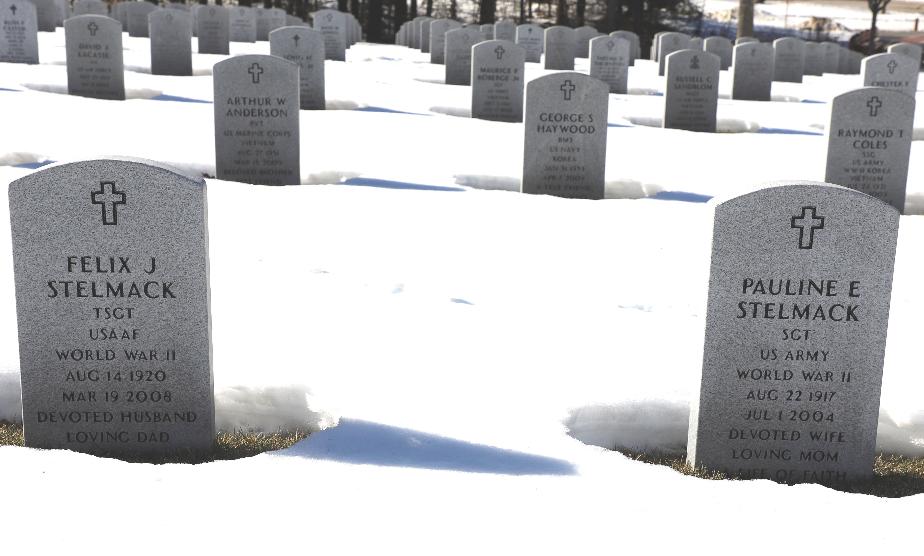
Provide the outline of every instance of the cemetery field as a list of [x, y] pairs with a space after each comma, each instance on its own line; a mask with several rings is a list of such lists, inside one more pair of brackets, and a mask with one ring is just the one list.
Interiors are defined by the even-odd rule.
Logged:
[[[661, 128], [665, 87], [656, 62], [641, 60], [628, 72], [628, 94], [606, 95], [605, 160], [602, 201], [519, 193], [524, 161], [525, 124], [472, 119], [470, 87], [444, 84], [445, 68], [409, 47], [357, 43], [339, 60], [324, 63], [326, 110], [294, 110], [300, 141], [296, 186], [269, 187], [216, 178], [214, 66], [229, 56], [198, 53], [193, 39], [192, 77], [151, 75], [148, 39], [123, 35], [126, 101], [68, 96], [64, 32], [39, 32], [40, 65], [0, 63], [0, 184], [9, 185], [16, 210], [1, 202], [0, 244], [0, 519], [0, 553], [156, 554], [197, 549], [211, 553], [408, 554], [594, 554], [614, 549], [662, 554], [704, 547], [717, 554], [904, 552], [917, 546], [924, 503], [924, 409], [919, 286], [924, 280], [924, 115], [914, 115], [905, 209], [837, 243], [846, 250], [868, 240], [851, 271], [859, 273], [889, 259], [888, 239], [898, 223], [893, 280], [871, 286], [890, 293], [887, 337], [848, 338], [860, 347], [884, 342], [885, 354], [876, 428], [877, 478], [858, 494], [814, 484], [785, 485], [767, 480], [710, 480], [680, 473], [702, 378], [714, 219], [719, 202], [782, 179], [824, 181], [832, 98], [862, 85], [858, 75], [807, 76], [803, 83], [773, 82], [770, 101], [732, 100], [729, 73], [721, 70], [715, 134]], [[19, 343], [13, 241], [59, 239], [54, 276], [33, 280], [46, 293], [48, 281], [103, 280], [123, 253], [70, 252], [91, 236], [44, 233], [70, 224], [79, 202], [91, 208], [97, 231], [119, 220], [133, 241], [161, 254], [192, 246], [180, 259], [200, 290], [175, 306], [174, 334], [209, 357], [196, 384], [213, 383], [220, 461], [150, 465], [68, 451], [24, 448], [20, 434], [23, 416], [20, 356], [61, 332], [53, 311]], [[95, 181], [92, 191], [47, 194], [84, 176], [57, 164], [112, 156], [147, 158], [205, 180], [205, 184], [158, 168], [184, 187], [165, 197], [144, 196], [144, 180]], [[814, 205], [785, 223], [790, 247], [840, 233], [836, 217], [813, 226]], [[758, 235], [734, 244], [740, 265], [758, 257]], [[79, 345], [55, 346], [60, 358], [108, 357]], [[230, 43], [230, 54], [269, 54], [268, 42]], [[131, 334], [130, 326], [118, 323], [89, 330], [91, 336]], [[80, 400], [93, 376], [85, 374], [65, 397]], [[526, 82], [553, 73], [527, 61]], [[805, 397], [829, 395], [823, 380], [805, 387]], [[787, 356], [803, 361], [822, 356], [795, 347]], [[559, 88], [563, 95], [582, 93], [577, 78]], [[153, 255], [134, 276], [156, 273]], [[157, 227], [162, 213], [184, 225]], [[17, 278], [34, 259], [18, 257]], [[577, 59], [576, 71], [588, 72], [588, 59]], [[25, 229], [24, 214], [43, 226]], [[262, 66], [244, 77], [257, 82]]]

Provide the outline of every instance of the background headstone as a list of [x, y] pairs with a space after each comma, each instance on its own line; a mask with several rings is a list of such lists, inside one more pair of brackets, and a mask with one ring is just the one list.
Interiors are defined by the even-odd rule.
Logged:
[[917, 44], [905, 43], [898, 43], [889, 46], [887, 50], [888, 53], [894, 53], [903, 54], [910, 57], [918, 62], [919, 68], [922, 60], [922, 46]]
[[570, 71], [574, 69], [574, 63], [577, 38], [574, 30], [570, 28], [562, 26], [554, 26], [546, 29], [544, 40], [544, 68], [548, 70], [566, 70]]
[[704, 42], [702, 38], [698, 37], [691, 37], [689, 48], [693, 50], [702, 51], [704, 50]]
[[583, 74], [572, 72], [557, 72], [528, 82], [526, 91], [524, 163], [521, 193], [544, 194], [570, 198], [603, 199], [605, 190], [605, 166], [608, 106], [608, 88], [605, 83]]
[[735, 45], [733, 59], [733, 77], [732, 98], [739, 100], [769, 101], [771, 97], [771, 91], [774, 69], [774, 53], [772, 44], [752, 41]]
[[626, 40], [611, 36], [601, 36], [590, 40], [590, 76], [607, 83], [610, 93], [627, 94], [628, 69], [630, 57], [631, 44]]
[[215, 65], [213, 71], [216, 154], [217, 179], [264, 185], [287, 185], [300, 183], [299, 130], [299, 84], [298, 65], [278, 57], [267, 55], [246, 55], [231, 57]]
[[288, 26], [274, 30], [269, 34], [270, 50], [271, 55], [283, 58], [297, 64], [299, 68], [300, 92], [300, 107], [304, 110], [324, 110], [326, 106], [325, 95], [325, 83], [324, 64], [325, 54], [324, 39], [320, 32], [301, 26]]
[[731, 67], [733, 54], [733, 45], [729, 39], [722, 37], [709, 37], [704, 40], [704, 51], [715, 55], [720, 58], [720, 70], [726, 70]]
[[599, 35], [599, 32], [594, 28], [586, 25], [575, 29], [576, 41], [576, 45], [575, 58], [589, 58], [589, 43], [591, 39]]
[[837, 483], [872, 476], [882, 373], [899, 216], [894, 209], [870, 197], [828, 184], [797, 183], [765, 189], [733, 199], [716, 206], [700, 395], [691, 412], [688, 445], [688, 463], [746, 478], [769, 478], [789, 482]]
[[839, 73], [839, 68], [840, 48], [836, 43], [830, 42], [822, 42], [820, 46], [823, 62], [823, 73]]
[[74, 15], [109, 15], [107, 4], [101, 0], [76, 0], [73, 5]]
[[919, 65], [910, 57], [894, 53], [883, 53], [864, 58], [862, 64], [863, 86], [868, 87], [880, 87], [892, 89], [902, 92], [912, 97], [916, 95], [919, 73]]
[[640, 43], [638, 35], [630, 31], [621, 30], [610, 33], [610, 36], [623, 39], [629, 41], [630, 45], [630, 61], [629, 65], [632, 66], [635, 64], [635, 60], [641, 57]]
[[499, 40], [503, 40], [511, 42], [515, 42], [516, 36], [516, 23], [511, 20], [502, 20], [494, 23], [494, 39]]
[[904, 211], [906, 185], [912, 137], [915, 99], [896, 90], [879, 88], [864, 88], [841, 94], [833, 99], [830, 123], [828, 127], [828, 146], [825, 177], [825, 181], [854, 189], [875, 197], [893, 206], [900, 212]]
[[509, 41], [498, 40], [480, 42], [472, 48], [472, 75], [471, 79], [472, 93], [471, 114], [473, 118], [510, 122], [521, 122], [523, 118], [523, 106], [525, 50]]
[[128, 26], [128, 32], [130, 37], [148, 37], [148, 15], [153, 11], [159, 8], [156, 5], [146, 1], [140, 1], [128, 2], [125, 7]]
[[689, 49], [690, 41], [690, 37], [682, 33], [668, 32], [659, 36], [658, 45], [659, 75], [665, 75], [665, 70], [666, 58], [672, 53], [681, 50]]
[[321, 32], [325, 43], [325, 59], [337, 61], [346, 61], [346, 34], [344, 14], [331, 10], [322, 10], [315, 15], [313, 28]]
[[806, 42], [804, 45], [804, 75], [821, 76], [824, 72], [824, 52], [820, 43], [812, 42]]
[[449, 85], [471, 85], [472, 55], [472, 47], [477, 43], [482, 42], [483, 36], [480, 29], [476, 27], [468, 27], [449, 31], [446, 35], [445, 58], [445, 83]]
[[58, 19], [58, 7], [55, 0], [28, 0], [35, 6], [38, 26], [38, 30], [44, 32], [54, 32], [56, 28]]
[[432, 18], [427, 18], [422, 20], [420, 24], [421, 42], [421, 53], [430, 53], [430, 46], [429, 42], [430, 36], [430, 26], [433, 20]]
[[192, 452], [210, 455], [215, 439], [213, 385], [211, 368], [207, 236], [204, 181], [146, 161], [93, 160], [52, 166], [10, 183], [9, 192], [19, 337], [25, 444], [30, 447], [63, 449], [117, 456], [159, 456]]
[[801, 83], [803, 78], [804, 66], [804, 42], [800, 39], [793, 37], [785, 37], [777, 39], [773, 42], [774, 58], [774, 81], [785, 82]]
[[256, 14], [252, 7], [235, 6], [229, 9], [229, 40], [235, 42], [256, 42]]
[[198, 48], [198, 53], [209, 54], [229, 54], [230, 27], [229, 10], [223, 6], [207, 5], [200, 5], [196, 11], [196, 17]]
[[735, 45], [751, 43], [755, 42], [759, 42], [759, 39], [758, 39], [754, 37], [742, 36], [744, 37], [740, 37], [736, 38]]
[[72, 95], [114, 100], [125, 100], [123, 57], [122, 50], [122, 28], [118, 21], [105, 16], [86, 15], [69, 18], [65, 23], [68, 94]]
[[516, 27], [516, 44], [524, 48], [526, 55], [526, 62], [532, 62], [537, 63], [541, 61], [542, 47], [544, 32], [540, 26], [532, 24], [523, 24]]
[[38, 31], [36, 9], [32, 3], [26, 0], [0, 0], [0, 62], [15, 63], [38, 64], [39, 58], [37, 32]]
[[718, 57], [707, 52], [684, 50], [669, 54], [666, 59], [667, 70], [665, 88], [665, 106], [663, 127], [703, 132], [715, 132], [718, 94], [719, 68], [720, 61]]
[[484, 24], [479, 27], [483, 36], [483, 40], [494, 40], [494, 24]]
[[167, 75], [188, 76], [192, 75], [191, 22], [191, 17], [189, 13], [181, 10], [173, 9], [162, 9], [151, 12], [149, 16], [149, 28], [151, 59], [151, 74], [156, 75]]
[[431, 23], [430, 28], [430, 63], [441, 64], [445, 64], [445, 35], [450, 30], [461, 27], [461, 23], [448, 19], [439, 19]]

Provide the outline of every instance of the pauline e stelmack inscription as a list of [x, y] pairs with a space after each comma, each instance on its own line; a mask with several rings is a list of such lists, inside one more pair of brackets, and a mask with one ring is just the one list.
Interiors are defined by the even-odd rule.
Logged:
[[874, 462], [879, 402], [899, 215], [895, 209], [866, 194], [825, 184], [801, 183], [768, 188], [721, 203], [716, 209], [700, 400], [692, 405], [687, 460], [692, 464], [746, 478], [770, 478], [787, 482], [840, 483], [871, 476]]
[[29, 447], [58, 448], [115, 456], [153, 456], [210, 452], [214, 441], [214, 410], [210, 349], [209, 293], [204, 181], [149, 162], [108, 159], [56, 165], [11, 182], [9, 190], [17, 306], [25, 441]]

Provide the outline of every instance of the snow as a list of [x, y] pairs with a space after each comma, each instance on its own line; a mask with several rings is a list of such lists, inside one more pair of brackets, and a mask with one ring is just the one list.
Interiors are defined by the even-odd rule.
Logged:
[[[195, 466], [131, 464], [63, 451], [0, 447], [5, 482], [0, 514], [5, 544], [24, 541], [32, 552], [159, 554], [180, 546], [225, 553], [285, 551], [324, 554], [552, 554], [642, 550], [659, 554], [706, 544], [717, 553], [746, 550], [752, 553], [904, 549], [912, 543], [924, 496], [885, 500], [808, 485], [789, 487], [763, 481], [711, 483], [631, 460], [605, 447], [683, 451], [689, 408], [700, 374], [713, 203], [779, 179], [822, 180], [829, 99], [858, 85], [858, 76], [809, 77], [804, 85], [774, 83], [774, 103], [719, 100], [720, 134], [657, 129], [663, 90], [654, 65], [643, 60], [630, 77], [631, 95], [610, 95], [606, 200], [597, 202], [517, 194], [522, 158], [523, 126], [468, 119], [468, 89], [440, 84], [443, 70], [408, 48], [360, 43], [349, 50], [347, 63], [327, 62], [329, 111], [301, 113], [302, 186], [278, 189], [207, 179], [217, 420], [222, 430], [304, 428], [319, 431], [287, 451]], [[40, 33], [42, 66], [0, 64], [0, 184], [35, 171], [22, 165], [118, 154], [156, 159], [199, 174], [214, 175], [210, 66], [221, 56], [196, 55], [194, 78], [159, 77], [146, 73], [146, 39], [125, 38], [129, 100], [123, 102], [67, 97], [62, 33]], [[924, 276], [919, 247], [924, 241], [924, 150], [914, 141], [909, 178], [908, 215], [901, 220], [879, 427], [880, 450], [924, 456], [924, 418], [918, 318], [924, 306], [917, 289]], [[0, 419], [19, 420], [19, 368], [9, 227], [0, 226]], [[267, 52], [269, 46], [232, 44], [232, 53]], [[924, 139], [924, 119], [916, 117], [916, 137]], [[545, 73], [529, 63], [529, 79]], [[0, 203], [0, 222], [8, 219], [6, 203]], [[203, 101], [154, 100], [158, 96]]]

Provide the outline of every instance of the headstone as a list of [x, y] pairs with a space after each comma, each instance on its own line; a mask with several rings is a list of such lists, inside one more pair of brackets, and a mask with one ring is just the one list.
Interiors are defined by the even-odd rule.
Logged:
[[37, 32], [37, 18], [35, 6], [27, 0], [0, 0], [0, 62], [13, 63], [38, 64], [39, 60]]
[[214, 404], [211, 358], [205, 182], [151, 162], [107, 159], [49, 166], [9, 184], [9, 195], [18, 324], [25, 443], [28, 447], [66, 449], [103, 455], [158, 458], [173, 454], [210, 456], [215, 441]]
[[430, 62], [436, 64], [445, 64], [445, 36], [448, 31], [460, 27], [461, 23], [447, 19], [440, 19], [431, 22], [430, 29]]
[[605, 83], [580, 73], [570, 72], [558, 72], [529, 81], [526, 91], [524, 165], [521, 192], [571, 198], [600, 199], [604, 198], [608, 102], [608, 88]]
[[468, 27], [452, 30], [446, 33], [445, 60], [445, 85], [471, 85], [472, 58], [472, 47], [482, 41], [483, 35], [478, 27]]
[[574, 62], [576, 50], [577, 37], [574, 30], [570, 28], [562, 26], [553, 26], [546, 29], [544, 40], [544, 68], [548, 70], [566, 70], [570, 71], [574, 69]]
[[189, 13], [181, 10], [173, 9], [163, 9], [152, 12], [149, 16], [149, 28], [151, 59], [151, 74], [156, 75], [165, 75], [188, 76], [192, 75], [191, 22], [191, 17]]
[[299, 86], [298, 65], [282, 58], [266, 55], [244, 55], [229, 58], [215, 65], [213, 71], [217, 179], [264, 185], [287, 185], [300, 183], [299, 131]]
[[180, 11], [191, 12], [190, 6], [184, 3], [180, 2], [168, 2], [164, 5], [166, 9], [176, 10]]
[[623, 94], [627, 93], [628, 70], [630, 57], [631, 44], [626, 40], [610, 36], [601, 36], [590, 40], [590, 76], [607, 83], [610, 93]]
[[662, 127], [703, 132], [715, 132], [718, 95], [719, 69], [720, 62], [718, 57], [707, 52], [684, 50], [668, 54], [665, 90], [665, 109]]
[[740, 37], [736, 38], [735, 45], [745, 44], [749, 43], [758, 42], [760, 40], [754, 37], [742, 36], [744, 37]]
[[480, 42], [472, 48], [472, 93], [471, 112], [472, 118], [509, 122], [521, 122], [523, 118], [523, 106], [525, 50], [509, 41], [494, 40]]
[[630, 31], [621, 30], [610, 33], [610, 36], [623, 39], [629, 41], [630, 45], [630, 66], [634, 66], [635, 60], [641, 57], [640, 43], [638, 35]]
[[700, 51], [704, 51], [704, 42], [702, 38], [698, 37], [692, 37], [690, 41], [690, 49]]
[[526, 62], [532, 62], [537, 63], [541, 61], [543, 37], [544, 35], [543, 29], [540, 26], [532, 24], [523, 24], [516, 27], [516, 44], [524, 48], [526, 55]]
[[101, 0], [76, 0], [73, 7], [74, 11], [74, 15], [109, 15], [107, 4]]
[[727, 38], [715, 36], [716, 37], [709, 37], [704, 40], [704, 51], [715, 55], [720, 58], [720, 70], [726, 70], [731, 67], [733, 54], [733, 45]]
[[822, 53], [823, 63], [823, 73], [838, 73], [839, 69], [839, 47], [836, 43], [830, 42], [824, 42], [820, 44]]
[[785, 37], [777, 39], [773, 42], [774, 56], [774, 81], [785, 82], [801, 83], [803, 78], [804, 66], [804, 42], [800, 39], [793, 37]]
[[503, 40], [511, 42], [515, 42], [516, 34], [516, 23], [511, 20], [502, 20], [494, 23], [494, 39], [499, 40]]
[[752, 41], [735, 45], [733, 59], [733, 79], [732, 98], [738, 100], [770, 101], [771, 95], [771, 88], [774, 69], [774, 53], [772, 44]]
[[111, 10], [110, 17], [119, 21], [122, 26], [123, 30], [127, 29], [128, 25], [127, 18], [127, 13], [126, 6], [128, 2], [117, 2], [112, 6]]
[[65, 23], [66, 62], [67, 70], [68, 94], [72, 95], [114, 100], [125, 100], [123, 56], [122, 51], [122, 28], [118, 21], [105, 16], [85, 15], [69, 18]]
[[900, 91], [912, 97], [916, 95], [919, 73], [919, 65], [910, 57], [894, 53], [885, 53], [866, 57], [862, 62], [863, 86], [868, 87], [881, 87]]
[[230, 26], [229, 10], [223, 6], [207, 5], [200, 5], [196, 11], [197, 19], [198, 54], [229, 54]]
[[268, 9], [261, 6], [253, 7], [256, 23], [256, 31], [257, 41], [267, 41], [268, 37], [270, 21], [270, 13]]
[[922, 59], [922, 46], [920, 45], [908, 43], [898, 43], [889, 46], [887, 50], [888, 53], [896, 53], [908, 56], [917, 61], [920, 67]]
[[269, 36], [270, 48], [271, 55], [283, 58], [299, 65], [300, 97], [300, 107], [304, 110], [324, 110], [326, 106], [324, 64], [325, 54], [324, 39], [320, 32], [303, 26], [287, 26], [272, 31]]
[[864, 59], [864, 55], [859, 52], [853, 51], [849, 51], [849, 74], [859, 75], [861, 71], [862, 60]]
[[229, 9], [229, 40], [235, 42], [256, 42], [256, 14], [252, 7], [235, 6]]
[[690, 37], [682, 33], [670, 32], [660, 35], [658, 49], [659, 71], [659, 75], [665, 75], [665, 70], [666, 58], [672, 53], [681, 50], [689, 49]]
[[650, 53], [649, 59], [652, 61], [658, 61], [659, 59], [658, 49], [660, 36], [666, 33], [666, 31], [661, 31], [663, 32], [658, 32], [653, 35], [649, 55]]
[[429, 38], [430, 40], [430, 26], [433, 20], [431, 18], [427, 18], [420, 22], [421, 34], [421, 53], [429, 53], [430, 51]]
[[141, 0], [127, 3], [125, 8], [128, 25], [128, 32], [130, 37], [148, 37], [148, 14], [159, 8], [154, 4], [146, 1]]
[[810, 42], [804, 43], [804, 75], [822, 76], [824, 70], [824, 52], [820, 43]]
[[599, 32], [594, 28], [586, 25], [575, 29], [576, 45], [575, 58], [589, 58], [589, 43], [591, 39], [599, 35]]
[[903, 212], [912, 136], [915, 99], [895, 90], [879, 88], [864, 88], [841, 94], [833, 99], [830, 124], [828, 128], [828, 145], [825, 181], [854, 189], [878, 198]]
[[314, 29], [321, 32], [325, 43], [325, 59], [337, 61], [346, 61], [346, 33], [343, 14], [332, 10], [321, 10], [315, 15], [314, 22]]
[[484, 24], [479, 27], [483, 36], [483, 40], [494, 40], [494, 24]]
[[30, 0], [36, 9], [38, 31], [47, 32], [55, 32], [58, 17], [58, 8], [55, 0]]
[[56, 27], [60, 27], [63, 26], [63, 21], [68, 18], [72, 16], [72, 8], [70, 4], [70, 0], [55, 0], [56, 5], [57, 9], [56, 14]]
[[411, 23], [410, 34], [411, 47], [419, 50], [421, 45], [420, 27], [420, 23], [425, 19], [425, 16], [418, 16], [413, 19]]
[[869, 196], [827, 184], [798, 182], [764, 189], [718, 204], [715, 213], [700, 400], [691, 409], [687, 461], [694, 466], [723, 471], [737, 477], [774, 479], [787, 482], [843, 483], [872, 476], [882, 374], [899, 217], [894, 209]]

